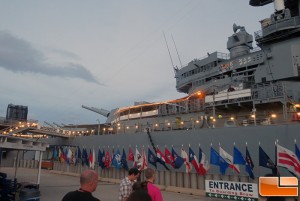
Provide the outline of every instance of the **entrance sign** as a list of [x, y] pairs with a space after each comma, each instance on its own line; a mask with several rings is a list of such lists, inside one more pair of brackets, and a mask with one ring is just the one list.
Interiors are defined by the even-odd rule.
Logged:
[[258, 193], [257, 184], [253, 183], [238, 182], [234, 182], [218, 180], [205, 180], [205, 186], [206, 196], [208, 197], [226, 199], [234, 200], [249, 201], [258, 201]]

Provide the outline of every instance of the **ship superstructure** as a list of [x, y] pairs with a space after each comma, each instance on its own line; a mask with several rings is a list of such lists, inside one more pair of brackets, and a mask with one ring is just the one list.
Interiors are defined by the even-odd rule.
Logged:
[[[130, 130], [140, 131], [144, 127], [150, 127], [156, 130], [168, 130], [172, 128], [178, 129], [199, 127], [232, 126], [254, 124], [269, 124], [282, 121], [298, 120], [300, 115], [297, 110], [300, 99], [300, 5], [299, 0], [274, 0], [275, 12], [268, 18], [261, 21], [261, 30], [254, 33], [254, 37], [246, 31], [244, 26], [233, 25], [233, 34], [228, 38], [227, 45], [228, 53], [213, 52], [200, 59], [195, 59], [180, 69], [175, 68], [176, 88], [178, 92], [186, 93], [187, 97], [180, 99], [162, 102], [148, 103], [138, 103], [132, 106], [119, 109], [114, 112], [110, 122], [112, 127], [110, 131], [119, 132]], [[258, 1], [250, 0], [250, 6], [263, 6], [274, 1]], [[253, 39], [257, 42], [257, 47], [253, 48]]]

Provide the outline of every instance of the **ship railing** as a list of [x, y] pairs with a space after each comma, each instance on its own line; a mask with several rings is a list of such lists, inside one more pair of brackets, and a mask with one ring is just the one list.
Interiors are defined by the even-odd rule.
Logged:
[[295, 16], [290, 19], [283, 21], [276, 22], [265, 27], [261, 30], [254, 33], [256, 41], [258, 39], [264, 38], [263, 37], [280, 30], [295, 28], [296, 28], [300, 26], [300, 16]]

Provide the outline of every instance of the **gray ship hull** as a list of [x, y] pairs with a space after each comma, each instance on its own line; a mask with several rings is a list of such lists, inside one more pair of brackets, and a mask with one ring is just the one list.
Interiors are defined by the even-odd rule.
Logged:
[[[260, 142], [261, 146], [274, 162], [275, 158], [275, 143], [277, 140], [279, 144], [293, 151], [294, 151], [294, 141], [300, 142], [300, 124], [294, 124], [273, 125], [265, 126], [256, 126], [240, 127], [190, 130], [179, 130], [156, 132], [150, 134], [154, 145], [159, 147], [160, 150], [164, 152], [165, 146], [170, 150], [172, 146], [179, 155], [182, 146], [188, 152], [189, 144], [197, 156], [199, 144], [209, 161], [210, 155], [210, 150], [211, 144], [217, 151], [220, 143], [222, 148], [230, 154], [233, 155], [233, 143], [244, 155], [245, 153], [246, 143], [255, 166], [254, 171], [255, 176], [260, 176], [272, 171], [259, 166], [258, 150]], [[147, 155], [148, 146], [153, 150], [150, 140], [147, 133], [129, 133], [127, 134], [101, 135], [84, 136], [66, 139], [57, 138], [47, 139], [47, 141], [52, 145], [68, 145], [79, 146], [81, 149], [84, 145], [88, 150], [94, 148], [96, 153], [96, 158], [99, 147], [106, 150], [109, 149], [111, 153], [118, 148], [120, 149], [124, 148], [128, 157], [128, 152], [130, 145], [135, 153], [136, 145], [140, 153], [144, 145], [144, 147]], [[212, 165], [208, 173], [213, 174], [218, 174], [220, 170]], [[241, 166], [241, 175], [248, 175]], [[280, 169], [283, 174], [288, 174], [286, 170]], [[227, 174], [233, 174], [232, 171], [227, 170]], [[163, 166], [159, 166], [158, 169], [163, 169]], [[174, 168], [170, 168], [172, 172]]]

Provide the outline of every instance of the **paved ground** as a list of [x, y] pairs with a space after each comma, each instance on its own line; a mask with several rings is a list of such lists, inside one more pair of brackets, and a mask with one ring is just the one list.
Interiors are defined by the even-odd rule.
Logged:
[[[47, 170], [42, 170], [40, 184], [41, 197], [40, 201], [60, 201], [65, 194], [65, 193], [79, 188], [79, 177], [63, 175], [59, 174], [54, 174]], [[97, 197], [101, 199], [101, 201], [117, 201], [118, 197], [119, 184], [114, 184], [102, 182], [99, 182], [97, 190], [93, 194]], [[170, 192], [162, 191], [163, 196], [165, 201], [201, 201], [208, 201], [206, 200], [218, 201], [211, 199], [205, 197], [185, 194], [175, 193]], [[19, 168], [17, 174], [18, 182], [28, 182], [37, 183], [37, 178], [38, 170], [36, 169]], [[9, 178], [14, 178], [15, 168], [8, 168], [0, 167], [0, 172], [7, 173]]]

